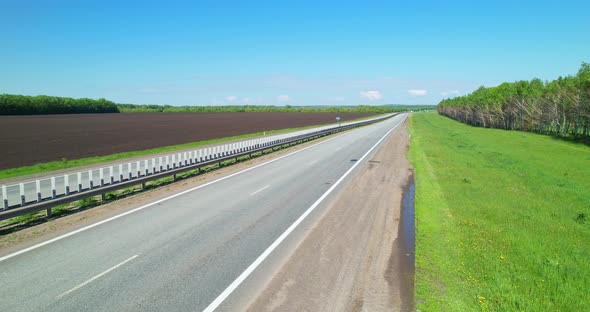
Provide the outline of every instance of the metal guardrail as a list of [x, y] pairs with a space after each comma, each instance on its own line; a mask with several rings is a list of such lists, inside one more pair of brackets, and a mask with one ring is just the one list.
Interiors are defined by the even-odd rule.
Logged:
[[[277, 147], [294, 145], [338, 132], [378, 122], [397, 115], [397, 113], [386, 116], [358, 122], [353, 122], [338, 126], [321, 127], [282, 135], [278, 135], [218, 146], [155, 158], [80, 172], [71, 174], [7, 186], [1, 185], [3, 207], [0, 207], [0, 221], [29, 213], [46, 210], [49, 217], [52, 207], [99, 195], [138, 184], [145, 186], [146, 182], [194, 170], [246, 156], [270, 150]], [[36, 192], [34, 200], [27, 200], [25, 188], [31, 189], [33, 185]], [[18, 187], [18, 202], [10, 198], [8, 189]], [[93, 176], [98, 171], [98, 177]], [[109, 175], [105, 175], [106, 168]], [[75, 178], [75, 184], [71, 183]]]

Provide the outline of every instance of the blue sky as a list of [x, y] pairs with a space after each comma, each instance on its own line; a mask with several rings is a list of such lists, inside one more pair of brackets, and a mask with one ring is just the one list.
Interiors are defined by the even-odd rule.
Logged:
[[583, 61], [590, 62], [590, 2], [586, 1], [237, 1], [92, 1], [52, 1], [0, 0], [0, 92], [33, 95], [43, 94], [76, 97], [105, 98], [121, 103], [188, 105], [258, 104], [281, 105], [435, 104], [443, 98], [470, 92], [481, 85], [490, 86], [506, 81], [534, 78], [553, 79], [560, 75], [574, 74]]

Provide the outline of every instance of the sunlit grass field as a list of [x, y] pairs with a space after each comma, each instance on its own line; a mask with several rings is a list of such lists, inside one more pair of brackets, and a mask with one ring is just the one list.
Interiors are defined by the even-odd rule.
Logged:
[[416, 308], [424, 311], [590, 311], [590, 147], [531, 133], [471, 127], [433, 113], [417, 113], [412, 116], [410, 125], [411, 143], [409, 155], [416, 172]]

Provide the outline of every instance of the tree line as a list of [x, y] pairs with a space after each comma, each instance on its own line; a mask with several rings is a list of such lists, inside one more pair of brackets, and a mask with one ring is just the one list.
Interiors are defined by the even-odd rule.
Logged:
[[342, 113], [387, 113], [407, 111], [413, 111], [432, 110], [436, 108], [434, 105], [396, 105], [374, 106], [367, 105], [351, 106], [294, 106], [288, 105], [284, 106], [262, 105], [226, 106], [181, 106], [159, 105], [118, 104], [118, 107], [121, 112], [149, 113], [154, 112], [293, 112], [310, 113], [319, 112]]
[[361, 113], [373, 113], [377, 114], [407, 111], [418, 111], [435, 109], [434, 105], [394, 105], [372, 106], [368, 105], [350, 106], [294, 106], [288, 105], [284, 106], [262, 105], [224, 106], [187, 106], [118, 104], [102, 98], [97, 100], [86, 98], [77, 99], [66, 97], [47, 96], [43, 95], [37, 96], [32, 96], [5, 94], [0, 94], [0, 115], [28, 115], [61, 114], [106, 113], [128, 113], [189, 112], [193, 113], [206, 112], [301, 112]]
[[519, 81], [511, 83], [503, 83], [496, 87], [485, 88], [481, 87], [471, 94], [443, 100], [438, 104], [437, 109], [439, 113], [467, 124], [483, 127], [527, 131], [589, 141], [590, 137], [590, 64], [583, 62], [576, 75], [571, 75], [544, 82], [536, 78], [529, 81]]
[[119, 109], [115, 103], [102, 98], [97, 100], [86, 98], [77, 99], [65, 97], [47, 96], [44, 95], [36, 96], [14, 95], [8, 94], [0, 94], [0, 115], [30, 115], [53, 114], [71, 114], [94, 113], [118, 113]]

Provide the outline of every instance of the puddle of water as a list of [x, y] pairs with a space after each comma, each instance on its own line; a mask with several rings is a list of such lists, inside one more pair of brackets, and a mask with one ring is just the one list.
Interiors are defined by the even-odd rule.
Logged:
[[410, 176], [408, 185], [404, 188], [404, 192], [402, 200], [402, 205], [400, 229], [400, 235], [403, 239], [405, 250], [409, 255], [411, 265], [413, 270], [414, 266], [415, 238], [415, 210], [414, 203], [415, 187], [414, 180], [413, 176]]
[[400, 281], [402, 296], [402, 302], [401, 311], [413, 311], [414, 307], [414, 283], [415, 261], [415, 210], [414, 203], [415, 187], [413, 175], [410, 175], [407, 183], [403, 190], [401, 217], [399, 229], [398, 247], [400, 252], [400, 266], [402, 279]]

